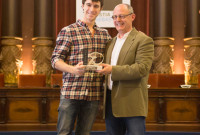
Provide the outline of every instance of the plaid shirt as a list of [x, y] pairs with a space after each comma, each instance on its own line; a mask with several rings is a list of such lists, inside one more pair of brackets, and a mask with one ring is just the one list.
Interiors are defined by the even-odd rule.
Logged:
[[[51, 61], [53, 69], [54, 67], [55, 69], [55, 63], [60, 60], [66, 61], [67, 64], [75, 66], [76, 65], [80, 62], [82, 61], [83, 57], [82, 49], [84, 48], [88, 48], [88, 54], [92, 52], [98, 52], [104, 54], [105, 45], [111, 38], [107, 31], [108, 30], [102, 29], [100, 28], [95, 25], [94, 24], [95, 33], [93, 37], [92, 36], [90, 31], [87, 25], [79, 20], [77, 22], [68, 26], [63, 28], [58, 35], [56, 42], [56, 46], [53, 52]], [[66, 96], [64, 97], [70, 99], [82, 100], [86, 100], [90, 101], [94, 100], [98, 100], [102, 97], [103, 83], [103, 76], [98, 73], [94, 71], [89, 71], [84, 73], [84, 75], [80, 76], [72, 74], [67, 72], [63, 72], [63, 85], [61, 89], [61, 94]]]

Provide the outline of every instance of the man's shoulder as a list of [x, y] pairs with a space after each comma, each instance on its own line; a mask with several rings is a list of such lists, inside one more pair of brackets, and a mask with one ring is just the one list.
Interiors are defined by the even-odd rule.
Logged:
[[138, 36], [140, 36], [146, 38], [152, 38], [148, 36], [148, 35], [141, 31], [138, 31]]
[[97, 27], [97, 30], [101, 32], [106, 32], [107, 34], [108, 30], [107, 29], [99, 27]]
[[71, 30], [75, 30], [81, 28], [81, 26], [80, 25], [76, 23], [73, 23], [69, 25], [62, 28], [62, 30], [71, 31]]
[[143, 32], [142, 31], [138, 31], [137, 35], [136, 36], [136, 37], [139, 41], [141, 38], [143, 42], [144, 41], [148, 40], [149, 42], [149, 40], [153, 41], [153, 39], [149, 36]]

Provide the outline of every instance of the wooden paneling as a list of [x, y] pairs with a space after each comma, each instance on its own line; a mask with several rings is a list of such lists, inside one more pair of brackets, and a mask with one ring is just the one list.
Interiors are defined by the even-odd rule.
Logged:
[[36, 130], [34, 131], [41, 130], [55, 130], [56, 128], [57, 116], [57, 110], [59, 102], [60, 90], [61, 89], [45, 88], [0, 88], [0, 130], [3, 131], [7, 130], [11, 131], [18, 130], [16, 131]]
[[57, 121], [58, 115], [58, 111], [57, 110], [59, 105], [59, 101], [61, 100], [58, 99], [50, 98], [49, 101], [49, 106], [48, 115], [49, 117], [48, 122], [51, 123], [56, 123]]
[[152, 131], [200, 131], [199, 107], [200, 97], [200, 93], [199, 89], [195, 88], [191, 89], [171, 88], [151, 88], [153, 89], [149, 89], [149, 110], [146, 124], [147, 128], [147, 130]]
[[0, 73], [0, 87], [4, 87], [4, 74]]
[[[58, 88], [0, 88], [0, 131], [25, 131], [29, 130], [36, 131], [55, 131], [57, 122], [58, 113], [57, 111], [59, 103], [60, 89]], [[147, 131], [200, 131], [200, 103], [200, 89], [196, 88], [189, 89], [173, 88], [150, 88], [149, 91], [149, 107], [148, 116], [146, 120], [146, 127]], [[105, 122], [102, 118], [102, 106], [100, 106], [100, 109], [93, 127], [92, 131], [105, 131]]]
[[23, 123], [21, 122], [29, 123], [40, 122], [39, 119], [40, 114], [39, 113], [40, 109], [39, 102], [39, 98], [9, 98], [7, 99], [8, 105], [8, 110], [7, 123]]
[[192, 98], [194, 99], [187, 99], [187, 100], [180, 98], [182, 99], [173, 98], [169, 98], [171, 99], [166, 100], [166, 108], [167, 108], [166, 112], [167, 116], [166, 117], [166, 123], [170, 123], [174, 122], [181, 123], [185, 122], [186, 123], [193, 123], [191, 122], [197, 123], [199, 122], [197, 113], [198, 113], [197, 109], [198, 105], [198, 99]]
[[[0, 124], [7, 122], [6, 121], [6, 98], [0, 98], [0, 111], [1, 109], [0, 114]], [[2, 95], [3, 97], [3, 93], [1, 93]]]
[[136, 15], [136, 18], [133, 24], [137, 29], [147, 34], [149, 33], [149, 0], [131, 0], [131, 5], [132, 5]]
[[30, 87], [28, 88], [33, 87], [45, 87], [46, 85], [46, 75], [42, 74], [34, 74], [36, 75], [28, 74], [22, 74], [24, 75], [19, 75], [18, 78], [18, 85], [19, 89], [21, 87]]
[[62, 86], [62, 78], [63, 74], [51, 74], [51, 87], [58, 87]]
[[148, 84], [151, 85], [151, 88], [164, 88], [162, 87], [169, 88], [179, 88], [181, 84], [182, 85], [185, 84], [184, 79], [184, 74], [149, 74]]
[[157, 103], [157, 99], [155, 98], [150, 98], [148, 105], [149, 106], [148, 111], [148, 116], [146, 120], [148, 122], [152, 123], [156, 123], [158, 118], [157, 117], [157, 108], [158, 104]]
[[[57, 31], [56, 36], [60, 30], [66, 25], [67, 25], [71, 24], [69, 22], [69, 18], [68, 20], [69, 16], [69, 9], [71, 9], [67, 6], [65, 5], [69, 5], [69, 0], [56, 0], [56, 33]], [[66, 6], [63, 6], [64, 5]], [[69, 8], [66, 8], [67, 7]]]

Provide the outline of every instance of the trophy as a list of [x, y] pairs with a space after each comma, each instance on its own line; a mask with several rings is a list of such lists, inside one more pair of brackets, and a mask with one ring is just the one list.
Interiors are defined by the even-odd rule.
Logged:
[[102, 54], [98, 52], [93, 52], [89, 54], [88, 55], [88, 50], [89, 49], [85, 48], [83, 50], [83, 65], [87, 66], [85, 68], [85, 70], [91, 70], [93, 71], [98, 70], [102, 70], [102, 66], [99, 65], [103, 62], [104, 58], [103, 54]]

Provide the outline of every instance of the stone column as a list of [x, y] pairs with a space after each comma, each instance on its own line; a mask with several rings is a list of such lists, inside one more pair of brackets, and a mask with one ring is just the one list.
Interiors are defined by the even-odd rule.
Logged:
[[1, 53], [2, 61], [1, 70], [4, 74], [5, 80], [5, 86], [16, 86], [17, 84], [17, 80], [18, 68], [16, 64], [19, 61], [21, 61], [22, 42], [21, 19], [21, 0], [2, 0], [2, 18], [1, 37]]
[[155, 55], [153, 63], [151, 72], [154, 73], [173, 73], [173, 54], [174, 40], [172, 37], [172, 17], [171, 0], [152, 0], [150, 4], [150, 11], [152, 12], [150, 16], [152, 17], [150, 21], [151, 31], [150, 35], [153, 37], [155, 44]]
[[37, 74], [45, 74], [46, 76], [46, 82], [49, 86], [50, 82], [50, 77], [52, 72], [51, 61], [50, 61], [53, 49], [53, 5], [53, 1], [51, 0], [34, 0], [34, 38], [32, 39], [33, 43], [33, 60], [35, 63], [36, 64], [34, 68], [32, 68], [36, 70], [32, 71]]
[[186, 0], [186, 22], [185, 33], [185, 37], [184, 42], [185, 40], [184, 46], [185, 50], [184, 54], [185, 62], [184, 60], [185, 66], [185, 73], [186, 71], [189, 75], [188, 81], [189, 80], [188, 84], [195, 85], [198, 83], [198, 79], [197, 76], [200, 72], [200, 54], [199, 56], [200, 48], [200, 1], [198, 0]]

